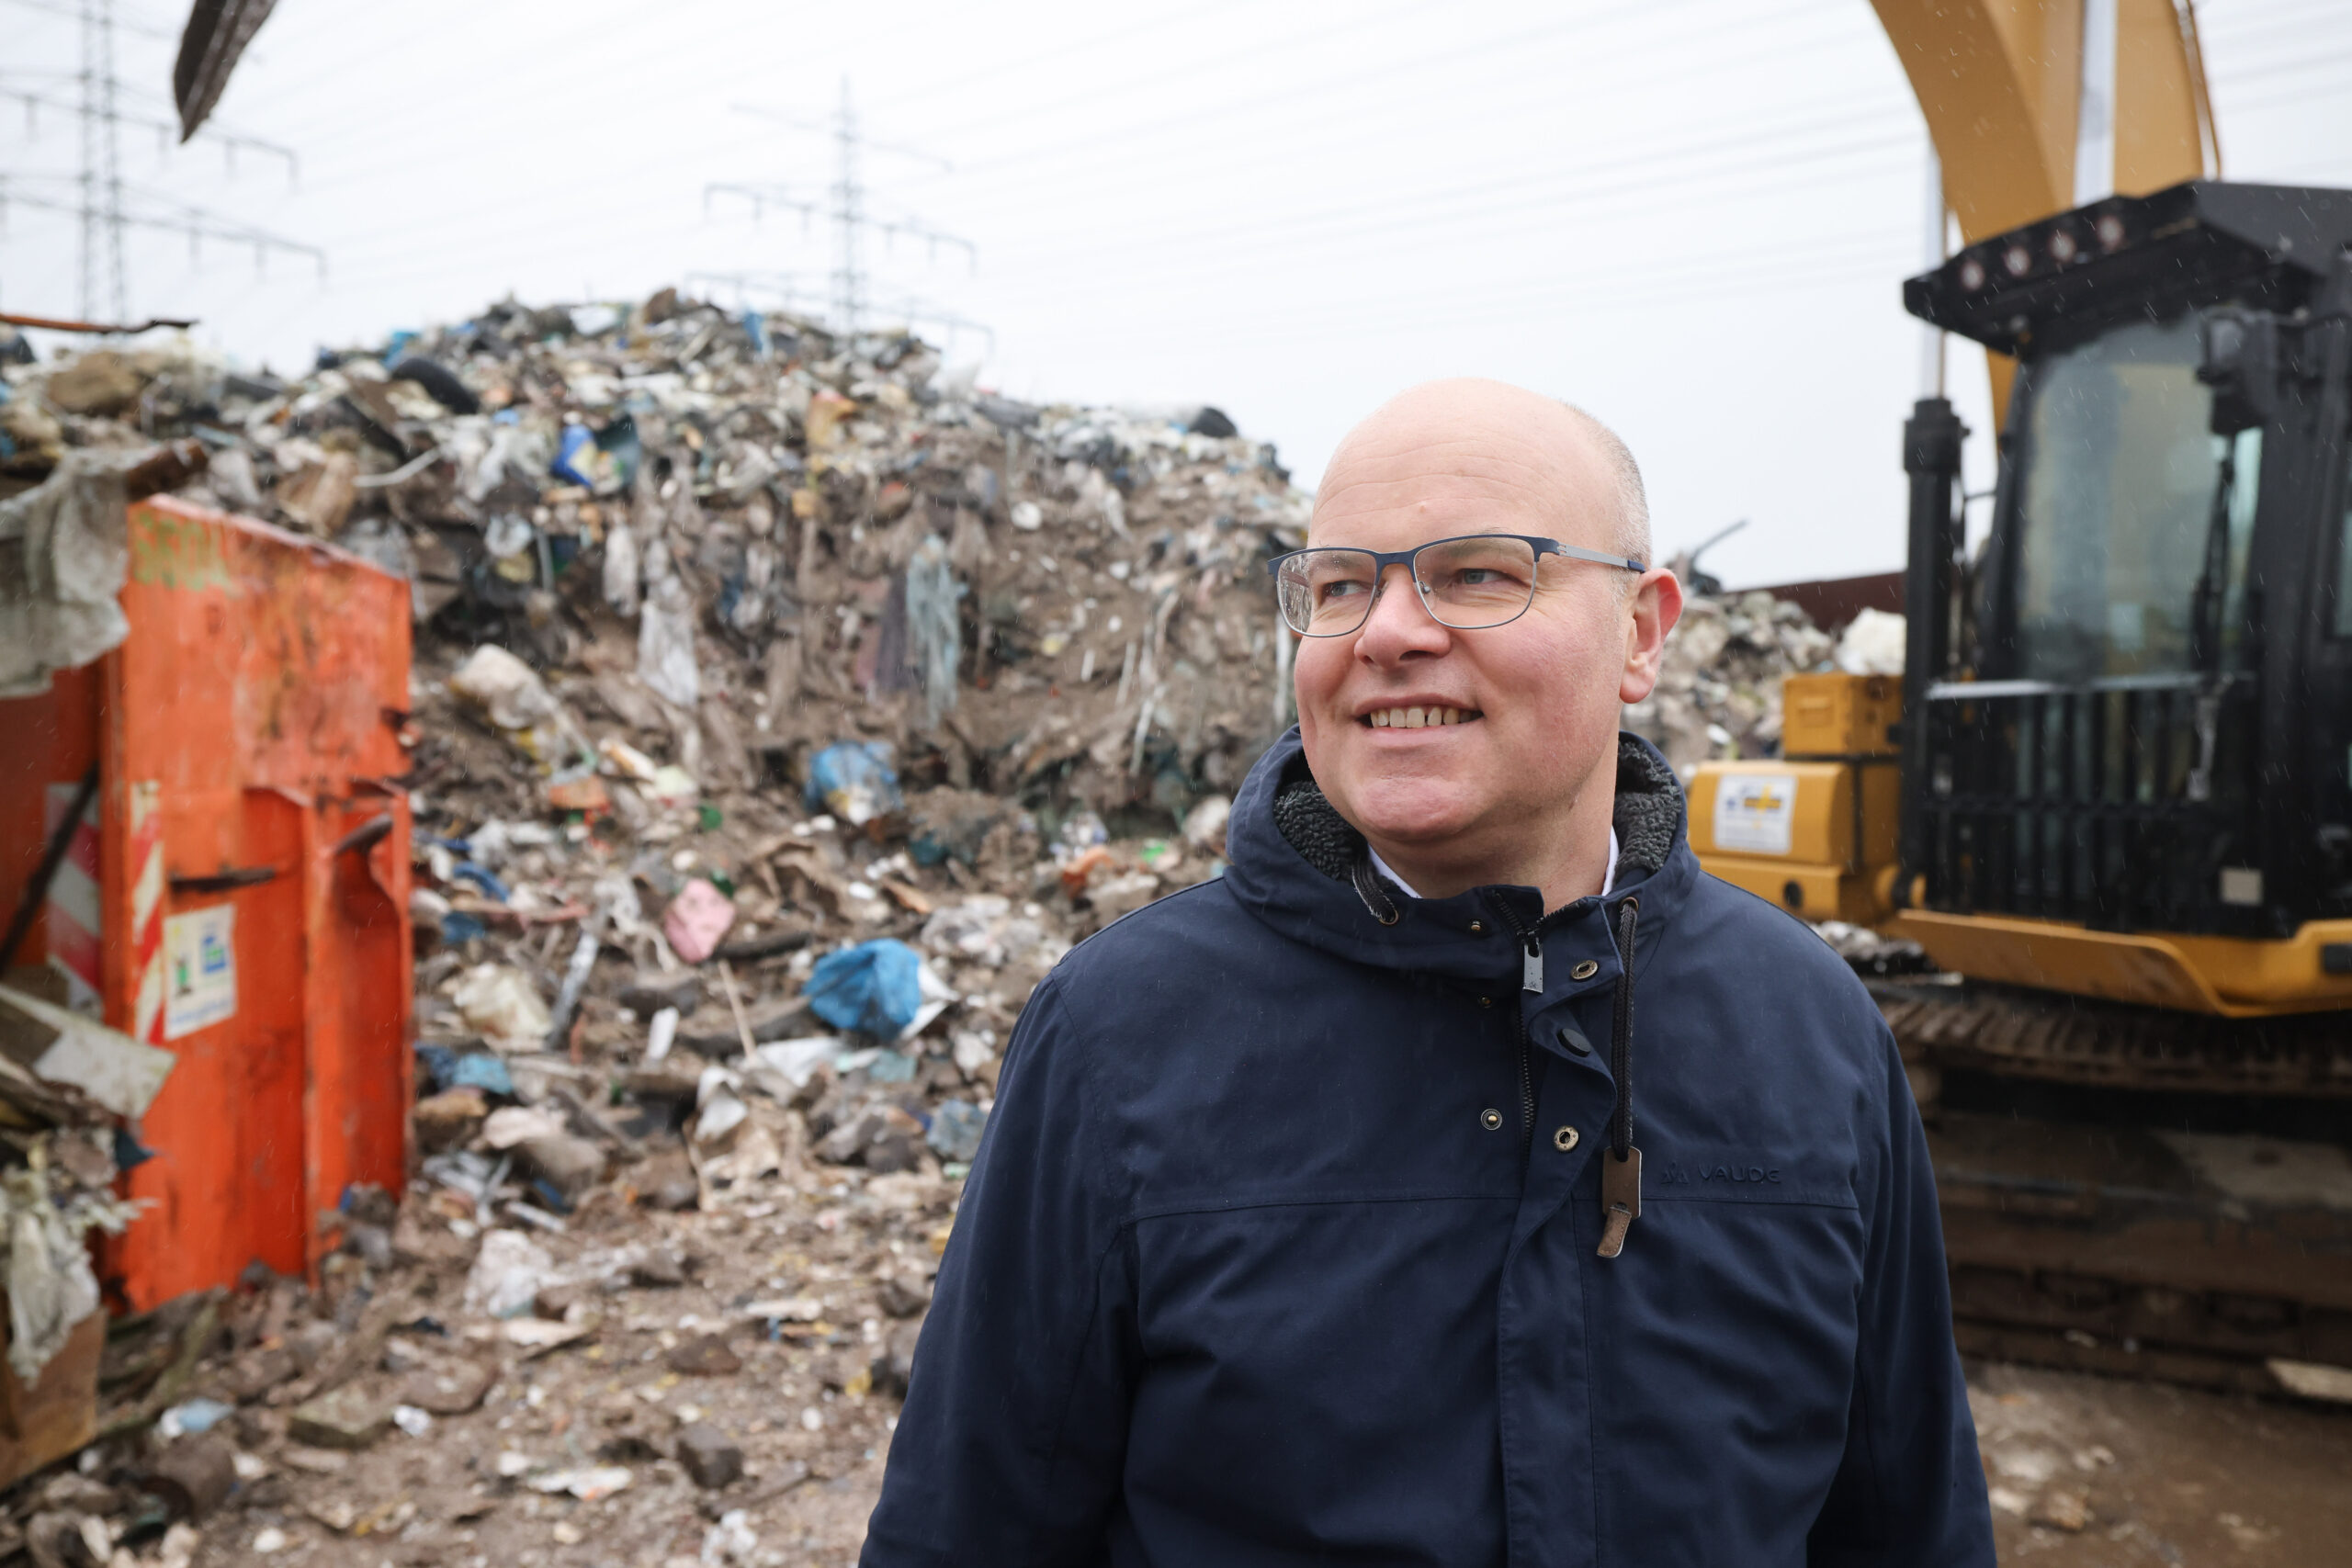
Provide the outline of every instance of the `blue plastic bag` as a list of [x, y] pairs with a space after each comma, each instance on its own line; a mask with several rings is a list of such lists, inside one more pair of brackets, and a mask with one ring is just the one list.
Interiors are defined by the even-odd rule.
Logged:
[[816, 964], [804, 988], [814, 1011], [832, 1026], [893, 1040], [912, 1021], [922, 1005], [919, 954], [904, 942], [886, 937], [830, 953]]
[[811, 811], [824, 809], [855, 828], [869, 820], [904, 809], [904, 801], [895, 772], [889, 765], [889, 748], [880, 741], [838, 742], [817, 752], [811, 761], [803, 803]]
[[927, 1136], [928, 1144], [943, 1161], [968, 1163], [976, 1156], [988, 1113], [959, 1099], [944, 1101], [933, 1114]]
[[513, 1098], [516, 1091], [505, 1062], [492, 1053], [477, 1051], [461, 1055], [440, 1044], [420, 1043], [414, 1048], [422, 1094], [430, 1094], [458, 1087], [472, 1087], [492, 1095]]

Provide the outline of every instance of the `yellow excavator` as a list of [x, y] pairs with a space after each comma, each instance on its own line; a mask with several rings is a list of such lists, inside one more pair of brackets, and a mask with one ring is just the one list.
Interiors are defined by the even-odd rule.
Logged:
[[2260, 1392], [2352, 1400], [2352, 192], [2222, 183], [2192, 10], [2166, 0], [1874, 0], [1926, 113], [1960, 247], [1903, 288], [1910, 312], [1988, 351], [1999, 468], [1982, 548], [1964, 549], [1961, 420], [1940, 394], [1921, 399], [1904, 430], [1909, 493], [1905, 671], [1899, 677], [1801, 674], [1785, 684], [1781, 757], [1704, 763], [1690, 786], [1692, 839], [1707, 869], [1809, 919], [1848, 921], [1924, 949], [1931, 974], [1869, 977], [1909, 1066], [1935, 1150], [1962, 1348], [1979, 1353]]

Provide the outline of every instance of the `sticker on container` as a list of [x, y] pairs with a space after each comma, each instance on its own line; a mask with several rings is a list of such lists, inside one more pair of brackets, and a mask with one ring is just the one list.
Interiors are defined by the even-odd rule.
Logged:
[[175, 1039], [233, 1017], [237, 1009], [233, 928], [234, 906], [220, 905], [171, 916], [164, 923], [165, 969], [164, 1038]]
[[1791, 853], [1797, 779], [1789, 773], [1748, 773], [1727, 775], [1720, 781], [1716, 793], [1713, 836], [1716, 849], [1782, 855]]

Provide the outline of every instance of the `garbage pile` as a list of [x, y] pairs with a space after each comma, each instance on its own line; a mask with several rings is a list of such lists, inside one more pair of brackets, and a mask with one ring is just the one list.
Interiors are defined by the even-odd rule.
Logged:
[[202, 492], [221, 505], [336, 542], [411, 576], [419, 619], [454, 643], [498, 642], [540, 670], [603, 675], [597, 717], [666, 730], [705, 783], [793, 773], [850, 718], [900, 746], [914, 778], [1110, 810], [1142, 802], [1165, 814], [1233, 787], [1263, 740], [1281, 728], [1283, 645], [1257, 561], [1299, 540], [1308, 505], [1273, 457], [1212, 407], [1158, 413], [1028, 405], [982, 391], [921, 340], [900, 333], [838, 340], [806, 320], [726, 310], [663, 290], [639, 305], [531, 309], [507, 301], [457, 327], [399, 335], [377, 351], [329, 354], [300, 381], [235, 370], [183, 341], [0, 368], [0, 481], [45, 478], [68, 450], [193, 434], [213, 449]]
[[[509, 1557], [593, 1537], [616, 1560], [746, 1562], [854, 1552], [958, 1186], [985, 1127], [1002, 1050], [1030, 990], [1073, 942], [1156, 897], [1219, 873], [1229, 792], [1284, 725], [1287, 649], [1258, 562], [1302, 538], [1307, 499], [1218, 412], [1029, 407], [982, 392], [909, 336], [835, 341], [812, 323], [724, 311], [664, 293], [630, 309], [497, 307], [466, 324], [323, 361], [299, 382], [231, 370], [186, 347], [102, 352], [5, 370], [0, 489], [40, 482], [76, 452], [193, 436], [211, 450], [208, 472], [182, 492], [353, 548], [410, 578], [419, 630], [404, 741], [413, 831], [417, 1176], [405, 1195], [356, 1192], [319, 1224], [335, 1250], [315, 1290], [261, 1271], [198, 1316], [183, 1304], [123, 1342], [144, 1421], [93, 1450], [88, 1474], [21, 1490], [6, 1519], [60, 1560], [244, 1558], [371, 1536], [419, 1561]], [[174, 1502], [152, 1477], [169, 1456], [207, 1454], [216, 1500]]]
[[92, 1231], [119, 1235], [139, 1213], [113, 1191], [119, 1173], [147, 1156], [128, 1129], [144, 1113], [172, 1070], [174, 1057], [44, 998], [0, 985], [0, 1286], [6, 1295], [7, 1367], [25, 1391], [40, 1384], [47, 1369], [100, 1308], [100, 1292], [87, 1247]]
[[1759, 590], [1729, 595], [1689, 594], [1681, 619], [1667, 641], [1660, 680], [1649, 698], [1625, 709], [1624, 727], [1653, 741], [1686, 781], [1702, 761], [1778, 756], [1781, 731], [1781, 681], [1790, 674], [1833, 669], [1855, 674], [1901, 674], [1904, 660], [1904, 616], [1867, 608], [1834, 637], [1815, 626], [1801, 605]]

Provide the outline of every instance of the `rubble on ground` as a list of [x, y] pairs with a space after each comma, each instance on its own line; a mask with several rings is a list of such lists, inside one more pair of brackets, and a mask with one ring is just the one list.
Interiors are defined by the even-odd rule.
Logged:
[[665, 293], [630, 310], [494, 308], [479, 319], [278, 381], [184, 348], [116, 350], [6, 369], [0, 491], [37, 482], [69, 452], [194, 435], [211, 448], [209, 471], [183, 493], [339, 544], [410, 576], [418, 626], [408, 744], [416, 957], [415, 1174], [407, 1194], [359, 1193], [319, 1224], [332, 1252], [314, 1289], [257, 1270], [239, 1289], [120, 1325], [107, 1372], [110, 1407], [135, 1416], [71, 1472], [17, 1487], [7, 1515], [38, 1561], [220, 1562], [360, 1550], [400, 1562], [521, 1560], [588, 1539], [615, 1562], [796, 1562], [854, 1552], [960, 1183], [985, 1127], [1001, 1053], [1027, 994], [1070, 943], [1149, 899], [1220, 873], [1227, 799], [1287, 716], [1287, 649], [1259, 563], [1302, 538], [1307, 499], [1215, 409], [1160, 414], [1019, 404], [978, 390], [910, 336], [833, 340], [810, 322], [722, 311]]
[[[1302, 541], [1308, 499], [1216, 409], [1154, 414], [1018, 403], [981, 390], [910, 335], [835, 339], [809, 321], [724, 310], [663, 291], [638, 306], [492, 310], [283, 381], [175, 344], [12, 367], [0, 375], [0, 491], [38, 481], [69, 451], [195, 436], [212, 458], [187, 494], [345, 546], [411, 578], [418, 630], [408, 746], [416, 958], [414, 1177], [405, 1195], [359, 1191], [319, 1223], [331, 1252], [313, 1289], [258, 1269], [239, 1289], [134, 1319], [109, 1349], [110, 1398], [138, 1416], [73, 1470], [20, 1486], [6, 1515], [38, 1562], [235, 1561], [533, 1562], [591, 1540], [600, 1560], [652, 1563], [840, 1561], [856, 1547], [961, 1182], [987, 1123], [1003, 1047], [1029, 992], [1072, 942], [1158, 897], [1220, 874], [1230, 792], [1287, 722], [1288, 651], [1260, 562]], [[1780, 677], [1838, 651], [1794, 606], [1757, 594], [1691, 602], [1657, 694], [1627, 716], [1677, 763], [1777, 750]]]

